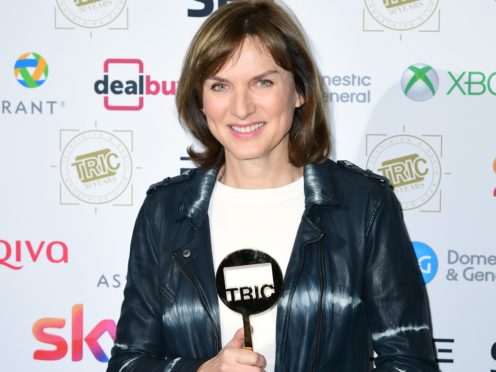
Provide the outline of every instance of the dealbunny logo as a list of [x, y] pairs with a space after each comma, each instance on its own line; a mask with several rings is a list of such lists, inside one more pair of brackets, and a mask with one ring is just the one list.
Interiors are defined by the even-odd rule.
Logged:
[[425, 243], [413, 241], [412, 243], [418, 261], [419, 267], [423, 277], [424, 283], [427, 284], [433, 280], [437, 273], [438, 269], [438, 259], [436, 254], [432, 248]]

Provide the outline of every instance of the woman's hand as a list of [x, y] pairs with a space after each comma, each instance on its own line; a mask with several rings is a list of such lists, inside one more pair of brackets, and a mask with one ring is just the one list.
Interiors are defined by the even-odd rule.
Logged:
[[236, 332], [232, 340], [213, 358], [201, 365], [197, 372], [249, 372], [259, 372], [264, 371], [266, 364], [265, 358], [261, 354], [244, 349], [244, 333], [243, 328], [239, 328]]

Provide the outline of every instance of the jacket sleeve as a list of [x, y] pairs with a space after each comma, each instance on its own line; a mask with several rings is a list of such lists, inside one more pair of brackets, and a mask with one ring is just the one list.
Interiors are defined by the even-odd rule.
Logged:
[[128, 266], [127, 281], [124, 292], [124, 300], [122, 305], [120, 318], [117, 327], [116, 338], [108, 365], [107, 372], [165, 372], [194, 371], [207, 360], [184, 358], [169, 358], [165, 349], [160, 307], [158, 262], [159, 248], [156, 230], [150, 219], [150, 210], [153, 203], [152, 197], [148, 196], [139, 212], [134, 229]]
[[391, 189], [384, 187], [382, 194], [372, 208], [366, 231], [366, 241], [368, 253], [365, 282], [364, 302], [372, 338], [373, 347], [378, 355], [375, 361], [375, 372], [420, 371], [425, 372], [438, 371], [433, 347], [429, 309], [426, 291], [410, 239], [407, 233], [399, 203]]

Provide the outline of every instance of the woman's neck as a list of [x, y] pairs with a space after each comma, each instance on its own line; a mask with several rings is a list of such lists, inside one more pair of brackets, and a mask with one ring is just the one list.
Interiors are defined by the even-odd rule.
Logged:
[[230, 162], [226, 158], [226, 163], [221, 169], [219, 173], [219, 181], [228, 186], [236, 188], [249, 189], [257, 189], [281, 187], [297, 180], [303, 175], [303, 167], [297, 167], [291, 164], [289, 161], [283, 164], [270, 165], [262, 161], [251, 160]]

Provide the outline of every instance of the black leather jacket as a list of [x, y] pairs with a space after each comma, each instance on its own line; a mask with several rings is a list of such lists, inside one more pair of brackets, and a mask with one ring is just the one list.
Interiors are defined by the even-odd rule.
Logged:
[[[304, 166], [305, 208], [285, 275], [283, 293], [277, 307], [276, 372], [315, 371], [355, 372], [370, 371], [371, 342], [377, 354], [375, 371], [438, 371], [434, 358], [426, 293], [397, 200], [385, 179], [347, 163], [328, 161], [324, 164]], [[216, 171], [195, 170], [152, 186], [138, 216], [132, 240], [125, 294], [114, 347], [107, 371], [123, 372], [176, 371], [195, 371], [202, 363], [216, 355], [226, 341], [220, 338], [219, 313], [209, 232], [208, 209], [210, 197], [216, 178]]]

